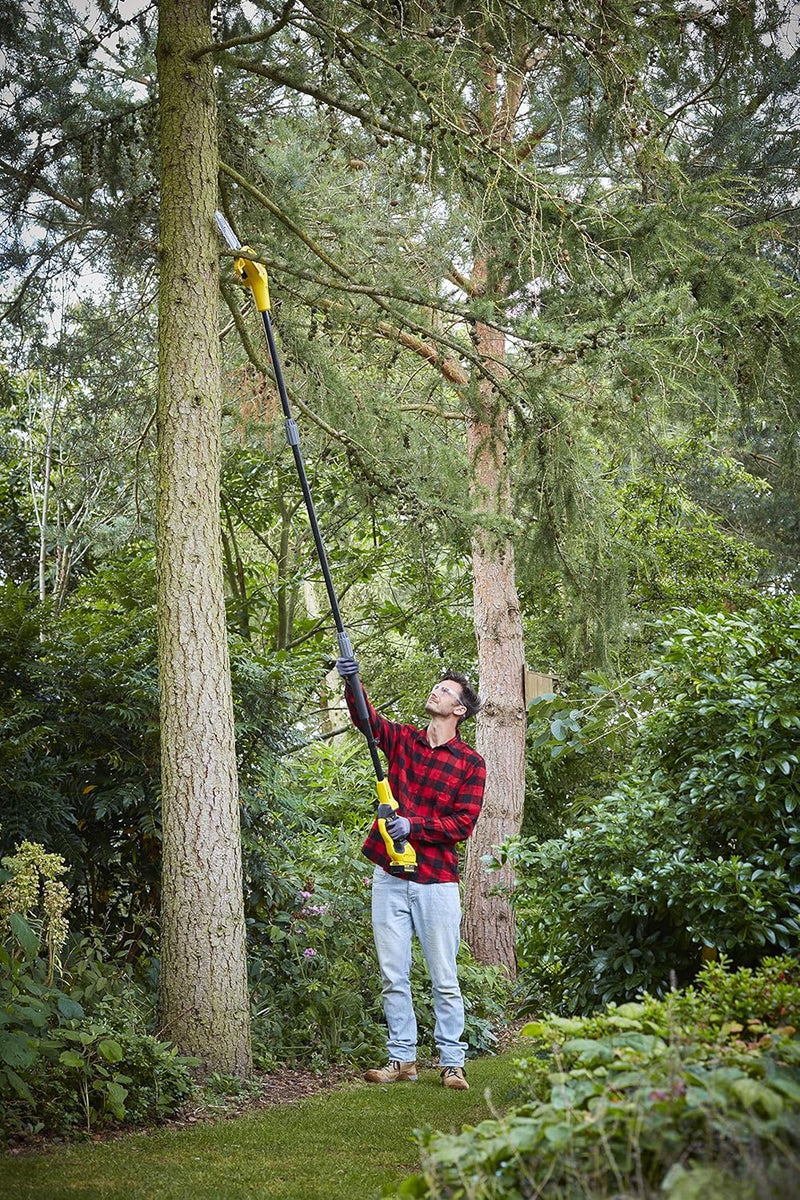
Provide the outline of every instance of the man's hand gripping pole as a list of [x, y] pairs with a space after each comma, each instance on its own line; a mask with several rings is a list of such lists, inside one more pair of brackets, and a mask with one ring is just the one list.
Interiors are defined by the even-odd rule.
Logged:
[[[287, 440], [292, 449], [323, 575], [336, 626], [341, 658], [354, 660], [352, 644], [344, 627], [304, 468], [297, 429], [291, 411], [269, 316], [270, 304], [267, 270], [256, 260], [255, 252], [241, 243], [223, 214], [217, 210], [214, 219], [228, 247], [237, 254], [233, 267], [251, 290], [257, 310], [262, 314], [268, 345], [285, 419]], [[366, 738], [375, 770], [378, 799], [377, 825], [391, 862], [410, 874], [416, 870], [416, 854], [410, 842], [394, 842], [386, 828], [386, 823], [398, 811], [399, 806], [384, 775], [370, 721], [365, 697], [357, 669], [349, 677], [360, 726]]]
[[387, 829], [387, 824], [398, 811], [399, 806], [384, 775], [370, 721], [366, 700], [355, 661], [349, 635], [343, 629], [338, 632], [340, 659], [348, 660], [354, 664], [354, 669], [347, 674], [346, 685], [351, 689], [359, 725], [367, 740], [375, 771], [378, 800], [377, 826], [390, 860], [394, 865], [399, 866], [408, 874], [415, 872], [417, 863], [415, 850], [409, 841], [393, 840]]

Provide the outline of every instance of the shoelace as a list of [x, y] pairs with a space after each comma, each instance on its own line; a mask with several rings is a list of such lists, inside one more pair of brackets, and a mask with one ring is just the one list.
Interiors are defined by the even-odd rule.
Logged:
[[448, 1066], [443, 1069], [442, 1076], [461, 1075], [465, 1076], [465, 1072], [463, 1068], [455, 1066]]

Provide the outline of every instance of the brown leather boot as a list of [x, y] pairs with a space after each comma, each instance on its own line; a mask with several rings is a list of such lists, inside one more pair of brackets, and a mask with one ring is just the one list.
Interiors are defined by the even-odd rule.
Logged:
[[441, 1082], [443, 1086], [454, 1089], [463, 1090], [469, 1090], [469, 1085], [466, 1079], [464, 1068], [459, 1066], [445, 1066], [441, 1072]]
[[418, 1080], [416, 1062], [402, 1062], [395, 1060], [389, 1063], [386, 1067], [370, 1069], [365, 1073], [364, 1078], [367, 1082], [385, 1084], [402, 1081], [413, 1082]]

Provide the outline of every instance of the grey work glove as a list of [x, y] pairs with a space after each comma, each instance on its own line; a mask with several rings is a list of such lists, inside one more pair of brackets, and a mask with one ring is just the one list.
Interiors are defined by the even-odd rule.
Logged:
[[411, 822], [406, 818], [397, 814], [386, 821], [386, 830], [392, 840], [395, 844], [402, 843], [408, 840], [411, 830]]
[[336, 661], [336, 667], [341, 677], [348, 683], [354, 677], [359, 674], [359, 664], [355, 658], [338, 658]]

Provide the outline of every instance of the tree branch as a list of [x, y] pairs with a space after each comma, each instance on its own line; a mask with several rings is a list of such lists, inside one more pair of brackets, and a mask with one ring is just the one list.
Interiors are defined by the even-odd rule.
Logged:
[[402, 127], [392, 123], [359, 105], [330, 93], [306, 81], [301, 82], [272, 65], [268, 67], [249, 59], [239, 57], [226, 52], [221, 55], [222, 60], [232, 66], [268, 79], [280, 86], [308, 95], [322, 103], [355, 117], [368, 127], [378, 128], [383, 132], [414, 144], [418, 143], [419, 138]]
[[338, 274], [349, 280], [351, 278], [348, 272], [338, 264], [298, 226], [264, 193], [233, 168], [221, 161], [219, 167], [220, 171], [234, 181], [261, 204], [308, 247], [317, 257]]
[[84, 218], [87, 214], [85, 206], [65, 194], [53, 188], [43, 176], [37, 172], [32, 176], [4, 160], [0, 160], [0, 169], [12, 177], [31, 186], [45, 195], [73, 211]]
[[[251, 338], [239, 306], [234, 303], [230, 286], [222, 282], [221, 289], [248, 357], [253, 365], [264, 375], [270, 373], [266, 358], [256, 348]], [[292, 401], [293, 405], [329, 436], [335, 440], [349, 447], [360, 457], [367, 454], [367, 450], [348, 435], [335, 429], [315, 413], [300, 398], [293, 396]]]
[[192, 57], [193, 62], [208, 53], [219, 53], [235, 47], [257, 44], [268, 41], [289, 23], [294, 5], [296, 0], [287, 0], [277, 21], [272, 25], [259, 33], [235, 37], [223, 42], [215, 42], [200, 48]]

